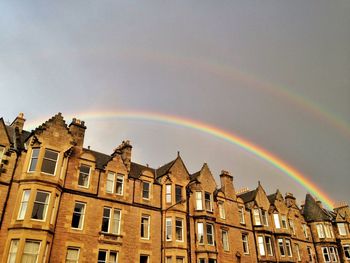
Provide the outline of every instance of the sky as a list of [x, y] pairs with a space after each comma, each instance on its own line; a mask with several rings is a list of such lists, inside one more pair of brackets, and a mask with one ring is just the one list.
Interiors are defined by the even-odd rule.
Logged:
[[[72, 116], [79, 118], [87, 112], [124, 111], [154, 112], [199, 121], [243, 138], [277, 156], [311, 180], [334, 201], [350, 201], [350, 1], [305, 0], [283, 1], [245, 1], [90, 1], [0, 1], [0, 116], [10, 123], [21, 111], [25, 114], [27, 130], [61, 111], [69, 125]], [[206, 162], [217, 180], [221, 170], [229, 170], [233, 177], [236, 190], [246, 187], [255, 189], [259, 180], [269, 195], [279, 189], [282, 193], [293, 192], [301, 204], [308, 190], [266, 161], [234, 144], [194, 129], [144, 119], [108, 118], [85, 118], [87, 127], [84, 145], [108, 154], [125, 139], [130, 139], [133, 146], [133, 160], [156, 168], [174, 159], [179, 151], [189, 171], [194, 174]]]

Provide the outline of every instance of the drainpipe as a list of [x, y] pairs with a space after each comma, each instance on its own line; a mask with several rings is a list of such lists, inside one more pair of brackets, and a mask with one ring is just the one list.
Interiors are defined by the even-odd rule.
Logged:
[[[8, 150], [15, 153], [16, 153], [15, 165], [14, 166], [11, 177], [10, 181], [9, 186], [6, 197], [3, 209], [3, 212], [1, 216], [0, 223], [0, 228], [1, 230], [3, 220], [4, 218], [5, 213], [7, 206], [7, 202], [8, 204], [9, 197], [13, 182], [14, 175], [17, 167], [18, 161], [20, 154], [19, 150]], [[1, 176], [1, 172], [0, 170], [0, 174]]]

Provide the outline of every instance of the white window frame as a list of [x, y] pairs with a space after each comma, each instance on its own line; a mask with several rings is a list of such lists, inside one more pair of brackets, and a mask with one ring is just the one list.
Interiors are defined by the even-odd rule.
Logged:
[[[124, 175], [122, 174], [117, 174], [116, 179], [116, 194], [122, 196], [124, 193], [124, 182], [125, 184]], [[119, 182], [121, 185], [121, 193], [119, 193], [118, 194], [117, 189]]]
[[262, 224], [265, 226], [269, 226], [268, 219], [268, 211], [264, 210], [261, 210], [261, 216]]
[[165, 195], [166, 203], [171, 204], [172, 202], [172, 185], [170, 184], [166, 184], [165, 187], [166, 188]]
[[106, 193], [114, 193], [115, 188], [116, 174], [113, 172], [109, 172], [107, 173], [106, 184]]
[[307, 251], [309, 259], [309, 262], [314, 262], [313, 257], [312, 248], [309, 246], [307, 246]]
[[[151, 182], [147, 181], [142, 181], [142, 198], [146, 200], [150, 200], [151, 198]], [[145, 197], [144, 195], [145, 191], [144, 188], [145, 184], [148, 184], [148, 197]]]
[[[279, 238], [278, 237], [277, 241], [279, 252], [281, 257], [285, 257], [286, 255], [286, 250], [283, 239]], [[282, 251], [281, 249], [282, 247]]]
[[[181, 218], [176, 218], [175, 220], [175, 237], [177, 242], [183, 242], [184, 240], [184, 220]], [[177, 235], [178, 229], [181, 229], [181, 239], [178, 239]], [[181, 222], [181, 227], [180, 227], [176, 224], [177, 222]]]
[[11, 262], [16, 262], [17, 254], [19, 246], [20, 240], [21, 239], [11, 239], [11, 240], [8, 256], [7, 261], [8, 263]]
[[[68, 246], [70, 247], [67, 247], [66, 257], [65, 262], [69, 262], [70, 263], [70, 262], [74, 263], [74, 262], [78, 263], [79, 262], [80, 248], [78, 247], [74, 247]], [[77, 254], [77, 258], [68, 258], [69, 254], [68, 256], [69, 251], [73, 251], [72, 250], [79, 252]]]
[[[30, 173], [32, 173], [36, 171], [38, 164], [39, 160], [40, 148], [32, 148], [31, 155], [29, 163], [27, 172]], [[32, 164], [34, 158], [35, 160], [36, 158], [36, 163], [34, 168], [32, 171], [30, 168]], [[33, 157], [34, 153], [35, 152], [37, 151], [37, 156], [35, 157]]]
[[292, 257], [293, 255], [291, 243], [292, 242], [288, 239], [285, 240], [285, 244], [287, 255], [288, 257]]
[[[27, 212], [29, 200], [30, 198], [31, 190], [29, 189], [24, 189], [22, 195], [22, 197], [19, 209], [18, 211], [17, 220], [24, 220], [25, 217]], [[27, 195], [25, 194], [28, 193]]]
[[220, 201], [218, 202], [219, 214], [219, 215], [221, 219], [225, 219], [226, 217], [225, 211], [224, 202]]
[[268, 256], [273, 256], [272, 238], [269, 236], [265, 236], [266, 252]]
[[334, 247], [329, 247], [329, 253], [331, 261], [332, 262], [338, 262], [338, 260], [337, 249]]
[[[331, 262], [331, 259], [328, 247], [322, 247], [321, 250], [322, 248], [322, 253], [324, 261], [325, 262]], [[326, 255], [327, 255], [329, 260], [326, 260]]]
[[240, 224], [244, 225], [245, 223], [245, 210], [244, 206], [239, 206], [238, 208], [239, 212]]
[[273, 213], [274, 222], [275, 226], [276, 229], [280, 229], [281, 227], [279, 214], [277, 213]]
[[202, 222], [197, 222], [197, 238], [198, 244], [204, 244], [204, 223]]
[[324, 225], [322, 224], [317, 224], [316, 227], [318, 235], [319, 238], [321, 239], [325, 238], [325, 234]]
[[[72, 216], [72, 220], [73, 222], [74, 213], [80, 214], [79, 222], [78, 226], [79, 225], [81, 221], [81, 227], [77, 226], [79, 227], [72, 227], [72, 221], [71, 224], [71, 228], [77, 230], [82, 230], [84, 226], [84, 219], [86, 212], [86, 203], [81, 202], [77, 201], [75, 201], [74, 204]], [[80, 204], [83, 205], [83, 211], [81, 212], [76, 212], [74, 211], [75, 209], [76, 204]]]
[[230, 250], [229, 243], [229, 235], [228, 231], [223, 229], [221, 232], [222, 232], [222, 242], [224, 251], [226, 251], [226, 252]]
[[[206, 211], [213, 212], [213, 203], [212, 194], [208, 192], [206, 192], [204, 193], [205, 207]], [[206, 198], [206, 195], [209, 195], [209, 199]], [[208, 208], [207, 206], [208, 203]]]
[[166, 241], [171, 241], [172, 239], [172, 219], [171, 217], [167, 217], [166, 220], [166, 229], [165, 233], [166, 237]]
[[[41, 173], [52, 176], [55, 176], [56, 174], [57, 169], [57, 165], [59, 160], [60, 155], [59, 152], [58, 152], [54, 150], [48, 149], [46, 148], [44, 152], [44, 154], [42, 158], [41, 167]], [[55, 168], [53, 174], [46, 172], [44, 172], [42, 171], [44, 162], [45, 160], [54, 161], [55, 163]], [[54, 159], [49, 158], [45, 157], [45, 155], [47, 151], [50, 152], [55, 153], [57, 154], [57, 158], [56, 160]]]
[[256, 226], [260, 226], [263, 224], [261, 224], [260, 209], [258, 208], [254, 208], [253, 211], [254, 225]]
[[258, 239], [257, 242], [258, 240], [259, 255], [262, 256], [266, 256], [265, 246], [264, 241], [264, 236], [260, 235], [256, 238]]
[[[206, 223], [206, 232], [207, 244], [213, 246], [214, 246], [215, 242], [214, 226], [214, 225], [210, 223]], [[212, 238], [212, 243], [209, 243], [209, 239], [210, 235]], [[211, 231], [208, 230], [210, 229]]]
[[[89, 165], [85, 164], [81, 164], [79, 167], [78, 174], [78, 186], [81, 187], [85, 188], [89, 188], [90, 184], [90, 180], [92, 167]], [[87, 175], [87, 185], [81, 185], [80, 186], [79, 181], [81, 174], [83, 175]], [[81, 168], [82, 166], [87, 167], [89, 168], [89, 172], [88, 174], [84, 172], [81, 171]]]
[[195, 193], [196, 199], [196, 210], [198, 211], [202, 211], [203, 209], [203, 195], [202, 191], [196, 191], [196, 195]]
[[285, 215], [281, 215], [281, 225], [283, 229], [288, 229], [288, 225], [287, 216]]
[[297, 260], [300, 261], [301, 261], [301, 257], [299, 244], [295, 244], [295, 246], [297, 254]]
[[[344, 255], [347, 260], [350, 260], [350, 244], [346, 244], [348, 245], [343, 245]], [[347, 254], [346, 252], [347, 250], [348, 252]], [[348, 257], [347, 255], [348, 254]]]
[[[243, 249], [243, 253], [246, 255], [250, 254], [249, 249], [249, 245], [248, 234], [242, 233], [242, 239]], [[248, 251], [245, 251], [245, 247], [246, 249]]]
[[144, 232], [140, 231], [141, 235], [141, 239], [148, 240], [150, 240], [150, 222], [151, 218], [150, 215], [142, 214], [141, 219], [141, 224], [140, 226], [142, 231], [142, 224], [144, 229], [145, 225], [145, 223], [143, 223], [143, 219], [147, 219], [147, 223], [146, 225], [147, 229], [146, 233], [147, 235], [146, 237], [142, 236]]
[[[36, 259], [35, 262], [38, 262], [38, 260], [40, 253], [41, 245], [41, 241], [39, 240], [26, 239], [25, 242], [23, 249], [22, 257], [22, 259], [25, 254], [28, 255], [36, 255]], [[38, 249], [36, 253], [25, 253], [25, 247], [27, 243], [39, 243]]]
[[[38, 190], [36, 192], [35, 198], [33, 204], [31, 218], [31, 220], [38, 221], [46, 221], [46, 217], [47, 215], [48, 209], [50, 202], [51, 193], [49, 192]], [[44, 205], [43, 215], [43, 219], [37, 219], [33, 218], [33, 211], [35, 206], [35, 202], [36, 203], [43, 205]], [[39, 193], [43, 193], [47, 195], [47, 197], [45, 203], [37, 201], [36, 202], [37, 194]]]

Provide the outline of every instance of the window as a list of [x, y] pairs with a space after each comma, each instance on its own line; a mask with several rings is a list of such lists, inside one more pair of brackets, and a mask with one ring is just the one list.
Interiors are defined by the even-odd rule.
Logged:
[[317, 224], [316, 226], [318, 234], [318, 237], [321, 238], [325, 238], [324, 227], [322, 224]]
[[294, 223], [292, 219], [289, 219], [289, 225], [293, 235], [295, 235], [296, 234], [295, 229]]
[[242, 234], [242, 238], [243, 250], [244, 254], [249, 254], [249, 248], [248, 235], [246, 234]]
[[183, 220], [178, 218], [175, 220], [176, 234], [176, 241], [183, 241]]
[[309, 262], [313, 262], [313, 257], [311, 247], [307, 247], [308, 256], [309, 258]]
[[200, 258], [198, 262], [199, 263], [205, 263], [205, 259], [201, 258]]
[[271, 237], [267, 236], [266, 235], [265, 240], [267, 253], [269, 256], [273, 256], [272, 242]]
[[198, 242], [200, 244], [204, 244], [204, 224], [202, 222], [198, 222], [197, 225]]
[[112, 193], [114, 192], [115, 178], [115, 173], [111, 172], [110, 171], [107, 175], [106, 188], [106, 192], [108, 193]]
[[29, 168], [28, 171], [31, 172], [35, 171], [38, 160], [39, 152], [40, 149], [38, 148], [34, 148], [33, 147], [32, 152]]
[[66, 263], [78, 263], [79, 261], [79, 255], [80, 249], [75, 247], [68, 247], [67, 250], [66, 259]]
[[149, 256], [147, 255], [140, 255], [140, 263], [149, 263]]
[[288, 228], [287, 225], [287, 220], [286, 215], [281, 215], [281, 220], [282, 228], [287, 229]]
[[278, 239], [278, 245], [280, 253], [280, 254], [283, 258], [285, 255], [285, 250], [283, 242], [283, 239]]
[[79, 171], [78, 185], [84, 187], [88, 188], [89, 186], [89, 180], [90, 170], [90, 166], [85, 165], [81, 165]]
[[30, 240], [26, 240], [24, 247], [23, 253], [22, 257], [21, 262], [37, 262], [38, 254], [39, 254], [40, 244], [42, 242], [38, 241]]
[[266, 255], [265, 251], [264, 240], [263, 236], [258, 236], [258, 243], [259, 253], [261, 256], [265, 256]]
[[207, 243], [210, 245], [214, 245], [214, 228], [212, 224], [206, 224], [207, 236]]
[[4, 154], [5, 148], [2, 146], [0, 146], [0, 164], [1, 166], [1, 162]]
[[51, 150], [45, 149], [45, 153], [43, 159], [41, 170], [43, 172], [51, 175], [55, 175], [57, 159], [58, 159], [58, 152], [53, 151]]
[[213, 210], [212, 205], [212, 198], [210, 193], [206, 192], [205, 193], [205, 206], [206, 210], [211, 212]]
[[324, 225], [325, 233], [326, 238], [331, 238], [332, 237], [330, 228], [331, 226], [327, 224], [328, 225]]
[[219, 213], [221, 219], [225, 219], [225, 215], [224, 202], [218, 202], [219, 212]]
[[184, 258], [182, 257], [176, 257], [176, 263], [184, 263]]
[[292, 253], [291, 244], [290, 240], [285, 240], [286, 248], [287, 253], [288, 257], [292, 257]]
[[224, 251], [229, 251], [229, 244], [228, 235], [228, 231], [224, 230], [222, 230], [222, 242]]
[[46, 263], [47, 261], [48, 256], [48, 252], [50, 245], [49, 241], [48, 243], [47, 241], [44, 254], [43, 258], [42, 263]]
[[150, 237], [150, 216], [148, 215], [142, 215], [141, 220], [141, 238], [145, 239], [149, 239]]
[[196, 210], [203, 210], [202, 196], [202, 192], [198, 191], [196, 193]]
[[330, 258], [328, 248], [326, 247], [322, 247], [322, 251], [325, 263], [326, 262], [330, 262]]
[[172, 263], [172, 257], [171, 256], [167, 256], [166, 258], [166, 262], [164, 263]]
[[268, 212], [264, 210], [261, 211], [262, 222], [264, 226], [268, 226], [268, 216], [267, 218]]
[[12, 239], [11, 242], [9, 251], [8, 260], [7, 262], [10, 263], [15, 263], [16, 261], [16, 257], [18, 249], [19, 243], [19, 239]]
[[260, 210], [259, 208], [255, 208], [253, 209], [253, 213], [254, 221], [255, 225], [261, 225], [260, 214]]
[[143, 182], [142, 197], [145, 199], [150, 199], [150, 184], [151, 186], [150, 182]]
[[172, 218], [166, 218], [166, 241], [171, 241], [172, 239]]
[[297, 254], [297, 260], [300, 261], [301, 261], [301, 257], [299, 245], [297, 244], [295, 244], [295, 246]]
[[331, 260], [333, 262], [337, 262], [337, 253], [336, 248], [332, 247], [329, 247], [329, 251]]
[[30, 195], [30, 190], [24, 190], [22, 196], [22, 198], [18, 215], [17, 219], [19, 220], [23, 220], [25, 216], [26, 211], [28, 206], [28, 203]]
[[342, 248], [344, 249], [345, 258], [349, 260], [350, 258], [350, 245], [346, 245]]
[[[121, 211], [118, 209], [114, 209], [112, 210], [111, 208], [105, 207], [103, 211], [103, 215], [101, 231], [106, 233], [119, 234], [120, 232], [120, 225]], [[111, 216], [111, 212], [113, 211], [113, 213]]]
[[241, 224], [245, 224], [245, 218], [244, 214], [245, 210], [243, 206], [242, 206], [238, 208], [240, 223]]
[[54, 224], [54, 223], [56, 216], [56, 212], [58, 207], [59, 195], [56, 194], [55, 197], [54, 204], [51, 215], [50, 224]]
[[80, 231], [83, 227], [84, 218], [85, 212], [85, 208], [86, 204], [78, 202], [75, 203], [75, 205], [72, 220], [71, 227], [76, 229], [80, 229]]
[[103, 250], [99, 250], [98, 255], [98, 263], [117, 263], [118, 257], [118, 252], [112, 251]]
[[276, 229], [280, 229], [282, 227], [280, 225], [279, 214], [275, 213], [274, 212], [273, 216]]
[[175, 202], [178, 203], [182, 201], [182, 186], [178, 185], [176, 185], [175, 188]]
[[124, 180], [124, 176], [120, 174], [117, 175], [116, 188], [116, 194], [121, 195], [123, 195], [123, 190]]
[[305, 238], [308, 238], [308, 235], [307, 226], [304, 222], [302, 225], [302, 227]]
[[37, 191], [32, 212], [32, 214], [31, 218], [34, 219], [41, 220], [45, 220], [49, 199], [50, 194], [46, 192], [38, 191]]
[[171, 203], [171, 186], [172, 185], [168, 184], [166, 186], [166, 203]]

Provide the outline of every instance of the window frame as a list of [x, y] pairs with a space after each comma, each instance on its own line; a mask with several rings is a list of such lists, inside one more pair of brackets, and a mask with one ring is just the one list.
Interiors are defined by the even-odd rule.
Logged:
[[[38, 147], [36, 147], [31, 149], [31, 155], [30, 160], [28, 166], [27, 173], [34, 173], [36, 170], [39, 162], [40, 148]], [[33, 160], [37, 160], [36, 161], [34, 168], [32, 170], [31, 168], [33, 161]], [[37, 151], [37, 156], [33, 157], [35, 151], [36, 153]]]
[[272, 256], [274, 255], [273, 251], [272, 240], [271, 236], [265, 236], [266, 253], [268, 256]]
[[[36, 192], [35, 198], [33, 204], [31, 218], [29, 219], [36, 221], [40, 221], [42, 222], [46, 221], [47, 214], [49, 209], [48, 210], [50, 203], [51, 193], [46, 191], [38, 190]], [[33, 214], [34, 210], [36, 204], [39, 204], [44, 206], [43, 211], [43, 218], [41, 219], [33, 218]], [[38, 193], [43, 193], [47, 195], [46, 200], [44, 203], [36, 200]]]
[[[5, 262], [10, 262], [10, 258], [11, 260], [13, 256], [14, 258], [14, 262], [16, 262], [18, 250], [19, 252], [20, 239], [18, 238], [14, 238], [16, 239], [11, 239], [9, 250], [7, 258], [7, 261]], [[12, 250], [14, 246], [14, 242], [17, 242], [15, 249], [15, 251], [10, 251]]]
[[[147, 181], [142, 181], [142, 199], [149, 200], [151, 199], [151, 182]], [[148, 195], [149, 196], [145, 197], [144, 193], [145, 195], [145, 184], [148, 185], [148, 189], [147, 191]]]
[[[44, 155], [42, 156], [41, 165], [41, 170], [40, 172], [46, 175], [55, 176], [56, 176], [58, 162], [60, 158], [60, 153], [57, 151], [47, 148], [45, 148], [44, 151]], [[48, 172], [44, 172], [43, 169], [43, 167], [45, 160], [49, 161], [53, 161], [55, 162], [55, 166], [54, 171], [52, 174]], [[45, 157], [46, 153], [47, 152], [51, 152], [57, 154], [57, 158], [56, 160], [49, 158]], [[39, 155], [38, 156], [39, 158]]]
[[172, 202], [172, 185], [170, 184], [166, 184], [165, 187], [165, 200], [167, 204], [171, 204]]
[[5, 146], [1, 145], [0, 146], [0, 165], [1, 167], [3, 157], [5, 154]]
[[244, 206], [239, 206], [238, 209], [239, 216], [240, 222], [240, 224], [245, 225], [245, 210]]
[[[150, 215], [143, 214], [141, 215], [140, 234], [140, 238], [146, 240], [150, 240], [151, 236], [150, 238], [150, 222], [151, 218]], [[145, 232], [141, 230], [144, 229], [145, 225], [145, 222], [144, 224], [143, 219], [147, 219], [147, 233], [146, 231], [147, 236], [145, 238], [143, 235], [144, 233]]]
[[281, 222], [280, 220], [281, 224], [281, 228], [284, 229], [288, 229], [288, 223], [287, 216], [285, 215], [281, 215]]
[[[124, 194], [124, 190], [125, 178], [124, 174], [117, 173], [116, 178], [116, 188], [115, 193], [120, 196], [123, 196]], [[121, 190], [119, 194], [118, 190], [118, 184], [122, 185], [121, 186]]]
[[[184, 220], [181, 218], [176, 218], [175, 221], [175, 238], [176, 242], [184, 242]], [[182, 230], [181, 231], [180, 234], [181, 232], [181, 239], [178, 239], [178, 229]], [[177, 225], [177, 222], [181, 222], [181, 227]]]
[[317, 234], [318, 232], [318, 238], [320, 239], [324, 239], [325, 237], [325, 232], [324, 225], [319, 223], [320, 224], [316, 224]]
[[243, 252], [245, 255], [249, 255], [250, 254], [249, 247], [249, 243], [248, 234], [246, 233], [242, 233], [242, 238]]
[[197, 240], [198, 244], [199, 244], [203, 245], [204, 243], [204, 223], [202, 222], [197, 222]]
[[[17, 218], [18, 222], [20, 219], [21, 221], [25, 219], [27, 213], [29, 200], [30, 200], [31, 190], [32, 189], [24, 189], [22, 193], [22, 196], [20, 206], [18, 211]], [[28, 199], [26, 200], [24, 200], [25, 196], [25, 192], [26, 194], [28, 191]], [[21, 213], [22, 215], [23, 204], [25, 204], [25, 208], [22, 216], [20, 217]]]
[[[78, 187], [80, 187], [88, 189], [90, 186], [90, 180], [92, 167], [89, 165], [82, 163], [81, 163], [79, 167], [78, 174], [78, 184], [77, 182]], [[79, 183], [81, 176], [81, 175], [85, 175], [85, 176], [87, 175], [87, 185], [83, 185], [79, 184]], [[84, 166], [89, 168], [89, 172], [88, 175], [86, 172], [82, 172], [81, 169]]]
[[[78, 247], [68, 246], [67, 248], [65, 262], [71, 262], [75, 263], [74, 262], [78, 263], [79, 261], [80, 251], [80, 247]], [[77, 256], [77, 258], [75, 259], [68, 258], [68, 251], [70, 250], [74, 250], [78, 251]]]
[[[72, 215], [71, 228], [75, 230], [83, 230], [84, 226], [84, 219], [85, 217], [87, 204], [83, 202], [77, 201], [75, 201], [74, 204], [73, 211]], [[74, 215], [75, 213], [80, 215], [79, 220], [79, 222], [78, 227], [74, 227], [72, 226], [73, 222]], [[77, 212], [76, 213], [75, 208], [77, 204], [79, 204], [83, 205], [83, 209], [82, 212]], [[80, 221], [81, 223], [81, 227], [79, 227]]]
[[345, 244], [344, 246], [343, 244], [344, 255], [347, 260], [350, 260], [350, 244]]
[[253, 211], [254, 225], [256, 226], [260, 226], [262, 225], [261, 221], [260, 208], [256, 208], [258, 207], [254, 208], [253, 207]]
[[[39, 262], [38, 261], [38, 259], [40, 254], [41, 246], [41, 242], [42, 244], [41, 240], [27, 239], [25, 239], [25, 240], [22, 253], [21, 256], [21, 260], [23, 259], [24, 255], [32, 255], [36, 255], [36, 258], [35, 263]], [[39, 243], [38, 249], [36, 253], [36, 254], [31, 253], [29, 254], [27, 253], [29, 252], [25, 252], [25, 248], [27, 243], [31, 243], [29, 242], [34, 243]]]
[[[205, 206], [205, 210], [208, 212], [213, 212], [213, 201], [212, 194], [209, 192], [204, 192], [204, 198]], [[209, 198], [206, 197], [208, 196]]]
[[293, 257], [293, 253], [292, 249], [291, 240], [287, 239], [285, 241], [285, 245], [288, 258], [289, 257]]
[[268, 211], [264, 210], [260, 210], [261, 214], [261, 219], [263, 227], [264, 226], [269, 226], [268, 219]]
[[297, 254], [297, 258], [298, 262], [301, 261], [301, 257], [299, 244], [295, 244], [295, 246]]
[[[180, 185], [175, 185], [175, 203], [179, 203], [183, 201], [183, 187]], [[179, 190], [180, 192], [178, 192]], [[178, 194], [180, 193], [180, 195]]]
[[257, 237], [257, 241], [258, 245], [257, 243], [259, 254], [261, 256], [266, 256], [265, 242], [264, 237], [263, 235], [258, 235]]
[[[214, 246], [215, 244], [215, 240], [214, 225], [211, 223], [206, 223], [206, 232], [207, 244], [211, 246]], [[209, 237], [211, 237], [212, 241], [212, 243], [209, 242]], [[211, 231], [208, 230], [210, 229]]]
[[219, 215], [221, 219], [226, 219], [226, 215], [225, 211], [224, 202], [222, 201], [218, 201]]
[[229, 234], [228, 230], [222, 229], [221, 232], [222, 236], [222, 240], [223, 250], [226, 252], [230, 251], [229, 238]]
[[[172, 234], [173, 236], [172, 229], [172, 218], [170, 217], [166, 217], [165, 228], [165, 235], [166, 241], [172, 241]], [[167, 237], [170, 236], [170, 238]]]
[[284, 240], [282, 238], [278, 238], [277, 240], [277, 244], [279, 249], [279, 253], [281, 257], [286, 257], [286, 249], [284, 244]]
[[273, 213], [274, 223], [276, 229], [281, 229], [281, 225], [279, 213]]
[[[110, 171], [107, 173], [106, 182], [106, 193], [113, 194], [116, 186], [115, 187], [116, 179], [116, 173]], [[111, 178], [110, 180], [109, 176], [113, 176], [112, 180]]]
[[197, 191], [195, 192], [196, 206], [196, 211], [203, 211], [203, 195], [202, 191]]

